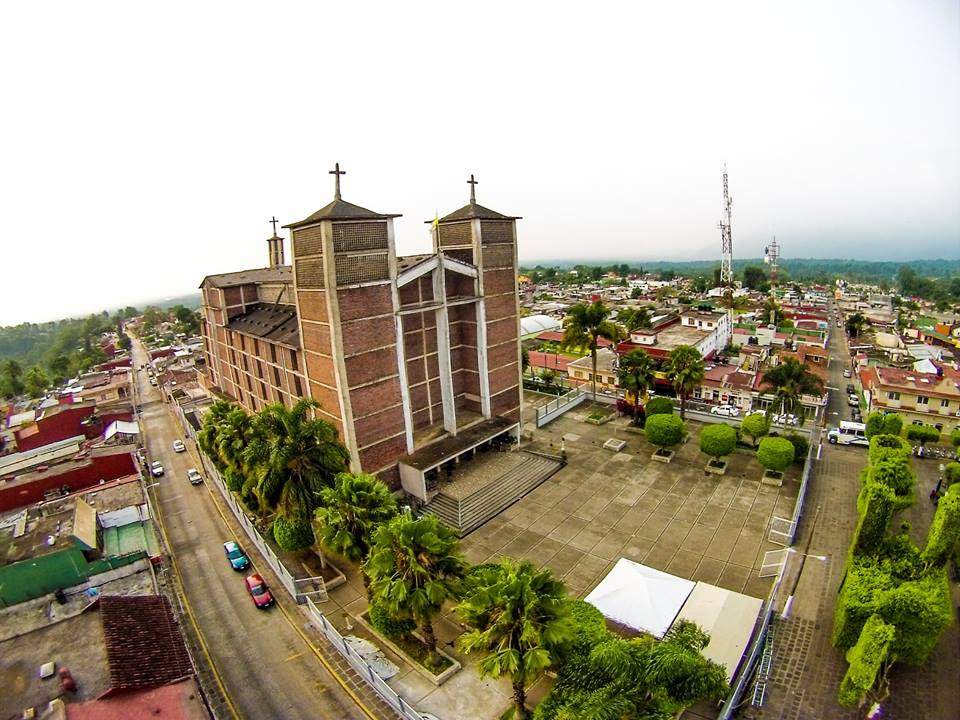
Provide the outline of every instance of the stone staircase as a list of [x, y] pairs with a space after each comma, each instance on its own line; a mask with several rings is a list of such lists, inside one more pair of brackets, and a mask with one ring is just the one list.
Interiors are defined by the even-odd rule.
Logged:
[[510, 468], [467, 496], [459, 498], [452, 492], [445, 493], [443, 487], [434, 498], [422, 508], [422, 513], [435, 515], [457, 531], [459, 536], [463, 537], [501, 512], [541, 484], [563, 466], [561, 462], [544, 456], [522, 451], [515, 451], [519, 459]]

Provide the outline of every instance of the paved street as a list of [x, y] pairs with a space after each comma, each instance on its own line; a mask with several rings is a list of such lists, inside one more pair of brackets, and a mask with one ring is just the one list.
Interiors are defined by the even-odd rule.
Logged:
[[[341, 686], [335, 681], [277, 607], [262, 611], [256, 609], [243, 584], [244, 574], [231, 570], [220, 547], [226, 539], [238, 539], [248, 552], [252, 549], [226, 528], [205, 485], [191, 486], [185, 478], [188, 467], [200, 467], [193, 444], [187, 440], [188, 452], [176, 454], [171, 443], [181, 436], [158, 391], [148, 384], [146, 373], [135, 372], [142, 403], [142, 420], [149, 460], [159, 459], [167, 471], [155, 487], [166, 532], [182, 574], [186, 595], [216, 666], [239, 714], [244, 718], [361, 718], [365, 717]], [[276, 587], [278, 601], [284, 592], [265, 564], [251, 557], [264, 577]], [[134, 341], [134, 366], [144, 363], [147, 358], [141, 345]], [[294, 623], [304, 619], [291, 603]]]
[[[826, 562], [810, 558], [803, 566], [790, 619], [777, 621], [774, 626], [774, 655], [767, 700], [761, 710], [747, 709], [742, 716], [783, 720], [826, 720], [863, 718], [863, 711], [845, 711], [836, 702], [839, 684], [848, 666], [841, 652], [830, 644], [837, 591], [843, 576], [845, 555], [857, 521], [856, 498], [859, 491], [859, 475], [867, 460], [867, 448], [829, 445], [825, 437], [820, 461], [816, 462], [795, 547], [803, 549], [812, 531], [809, 553], [828, 556]], [[960, 683], [960, 637], [955, 623], [943, 633], [929, 667], [913, 668], [897, 665], [891, 675], [892, 696], [885, 704], [886, 718], [945, 720], [957, 718], [956, 689]], [[844, 389], [853, 380], [842, 377], [843, 368], [849, 367], [849, 349], [844, 332], [832, 326], [829, 386], [840, 389], [831, 392], [825, 423], [832, 425], [851, 419]], [[911, 521], [913, 542], [923, 544], [934, 511], [925, 497], [936, 476], [936, 462], [915, 459], [913, 465], [918, 474], [917, 501], [904, 515]], [[785, 576], [783, 587], [789, 589], [801, 568], [800, 561], [793, 559]], [[953, 583], [954, 604], [957, 605], [957, 585]]]

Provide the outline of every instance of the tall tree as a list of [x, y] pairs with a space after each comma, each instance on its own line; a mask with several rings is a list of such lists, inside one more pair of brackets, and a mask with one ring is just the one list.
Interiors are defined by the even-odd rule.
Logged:
[[811, 395], [820, 396], [823, 392], [823, 382], [797, 359], [790, 357], [783, 360], [776, 366], [765, 372], [761, 386], [764, 389], [773, 391], [775, 398], [774, 406], [779, 408], [782, 412], [793, 413], [797, 410], [802, 395]]
[[644, 305], [639, 307], [627, 307], [620, 311], [618, 315], [617, 320], [628, 333], [641, 329], [651, 327], [651, 318], [649, 309]]
[[320, 490], [319, 506], [314, 514], [319, 528], [319, 539], [326, 548], [354, 561], [361, 561], [367, 558], [375, 529], [397, 515], [396, 501], [385, 484], [373, 475], [342, 473], [336, 476], [334, 486]]
[[705, 367], [700, 351], [690, 345], [679, 345], [670, 352], [667, 364], [667, 374], [680, 401], [680, 419], [685, 419], [686, 402], [696, 387], [700, 386], [705, 376]]
[[642, 398], [648, 391], [653, 384], [655, 366], [653, 360], [647, 352], [638, 348], [631, 351], [620, 358], [618, 378], [620, 387], [634, 396], [633, 411], [633, 419], [636, 424]]
[[320, 491], [332, 485], [337, 474], [346, 471], [349, 455], [339, 440], [336, 429], [328, 423], [312, 416], [312, 411], [320, 405], [312, 399], [302, 398], [290, 409], [281, 404], [272, 404], [263, 409], [255, 418], [253, 438], [247, 448], [246, 459], [257, 476], [257, 494], [263, 504], [278, 511], [280, 515], [288, 519], [309, 522], [317, 506]]
[[0, 375], [4, 383], [6, 394], [11, 397], [19, 395], [24, 392], [24, 385], [21, 377], [23, 373], [23, 369], [19, 362], [11, 359], [4, 362]]
[[45, 371], [39, 366], [33, 366], [27, 372], [24, 378], [24, 386], [27, 393], [32, 397], [39, 397], [50, 387], [50, 381]]
[[538, 570], [531, 562], [504, 558], [497, 564], [479, 569], [468, 583], [467, 594], [458, 607], [459, 614], [471, 629], [457, 640], [461, 651], [484, 653], [478, 667], [481, 677], [498, 678], [507, 674], [512, 680], [514, 707], [512, 716], [518, 720], [527, 719], [526, 696], [527, 685], [560, 661], [562, 650], [573, 639], [574, 633], [568, 610], [565, 588], [549, 569]]
[[620, 338], [621, 334], [617, 325], [609, 320], [610, 310], [600, 301], [596, 301], [591, 304], [579, 303], [572, 306], [568, 309], [564, 322], [564, 335], [562, 345], [566, 348], [575, 347], [586, 348], [590, 352], [592, 367], [592, 392], [594, 400], [596, 399], [596, 371], [598, 342], [601, 337], [614, 342]]
[[422, 632], [433, 663], [437, 661], [436, 638], [432, 622], [446, 601], [455, 599], [467, 565], [459, 552], [459, 542], [454, 532], [434, 516], [428, 515], [415, 519], [405, 512], [378, 528], [374, 535], [374, 542], [363, 570], [369, 575], [373, 602], [383, 607], [396, 617], [410, 617], [417, 623]]
[[847, 333], [852, 337], [859, 337], [867, 323], [866, 317], [861, 313], [858, 312], [851, 315], [847, 318], [845, 328]]
[[752, 290], [757, 290], [766, 280], [766, 274], [763, 268], [758, 266], [748, 265], [743, 269], [743, 282], [744, 286]]

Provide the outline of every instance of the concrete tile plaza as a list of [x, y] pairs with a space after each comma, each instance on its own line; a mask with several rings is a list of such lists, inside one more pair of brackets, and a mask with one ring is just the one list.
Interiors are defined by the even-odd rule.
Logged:
[[[462, 548], [470, 563], [488, 562], [504, 555], [526, 558], [555, 571], [574, 596], [585, 596], [621, 556], [688, 579], [703, 581], [758, 597], [765, 597], [773, 579], [758, 576], [764, 552], [781, 547], [765, 540], [771, 516], [791, 517], [799, 484], [799, 469], [790, 469], [782, 488], [760, 484], [761, 469], [752, 453], [743, 449], [731, 456], [726, 476], [704, 473], [707, 458], [698, 450], [699, 423], [687, 423], [692, 435], [668, 465], [649, 459], [654, 449], [641, 434], [628, 432], [625, 417], [599, 426], [583, 422], [587, 411], [582, 406], [534, 433], [531, 448], [557, 453], [563, 438], [569, 464], [521, 500], [463, 539]], [[602, 447], [603, 442], [614, 435], [628, 444], [617, 454]], [[538, 396], [526, 398], [531, 415]]]

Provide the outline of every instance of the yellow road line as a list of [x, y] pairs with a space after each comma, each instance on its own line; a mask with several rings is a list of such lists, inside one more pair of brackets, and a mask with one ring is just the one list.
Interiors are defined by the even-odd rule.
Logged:
[[[329, 662], [289, 614], [279, 601], [274, 604], [281, 612], [289, 624], [297, 633], [318, 659], [324, 667], [350, 697], [369, 720], [379, 720], [376, 716]], [[222, 498], [218, 498], [216, 493], [204, 482], [206, 488], [218, 513], [227, 529], [232, 528], [221, 506]], [[200, 463], [198, 467], [203, 467], [202, 462], [197, 455], [196, 447], [188, 446], [188, 452]], [[179, 433], [179, 428], [176, 424], [176, 419], [171, 408], [168, 405], [167, 410], [175, 421], [175, 426]], [[252, 559], [250, 564], [255, 567]]]

